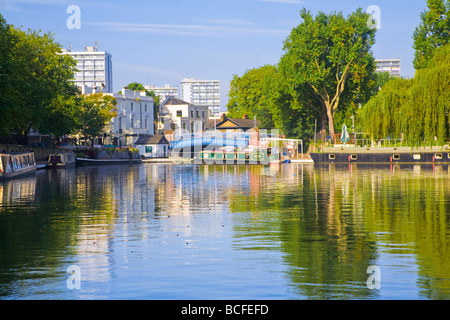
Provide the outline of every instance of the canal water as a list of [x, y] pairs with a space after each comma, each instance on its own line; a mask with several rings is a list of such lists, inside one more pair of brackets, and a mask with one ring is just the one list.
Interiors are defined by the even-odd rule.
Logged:
[[267, 300], [310, 299], [450, 299], [450, 169], [446, 166], [407, 166], [320, 166], [308, 164], [282, 164], [278, 167], [250, 166], [200, 166], [188, 164], [143, 164], [135, 165], [80, 167], [63, 170], [42, 170], [33, 176], [0, 183], [0, 300], [45, 299], [71, 300], [82, 299], [194, 299], [263, 299]]

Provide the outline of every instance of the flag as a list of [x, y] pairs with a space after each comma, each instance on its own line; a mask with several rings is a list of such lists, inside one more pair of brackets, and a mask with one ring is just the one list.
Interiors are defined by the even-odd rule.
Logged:
[[341, 138], [340, 141], [345, 144], [346, 144], [346, 142], [350, 139], [348, 131], [346, 126], [344, 123], [342, 130]]

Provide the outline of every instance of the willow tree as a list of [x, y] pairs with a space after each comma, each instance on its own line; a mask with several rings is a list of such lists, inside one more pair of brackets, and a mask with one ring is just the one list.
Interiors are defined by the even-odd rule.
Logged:
[[322, 135], [326, 130], [326, 124], [328, 123], [329, 134], [333, 137], [335, 133], [334, 118], [337, 111], [352, 105], [367, 101], [374, 87], [375, 60], [370, 49], [375, 41], [376, 30], [368, 24], [371, 16], [359, 9], [346, 18], [340, 13], [326, 14], [320, 11], [315, 17], [304, 8], [301, 12], [302, 23], [293, 30], [284, 44], [284, 54], [280, 62], [280, 70], [299, 104], [305, 104], [304, 98], [313, 102], [314, 107], [321, 120]]
[[409, 142], [415, 144], [423, 140], [432, 141], [436, 140], [441, 145], [450, 137], [449, 130], [450, 93], [448, 89], [450, 85], [450, 43], [448, 45], [438, 48], [426, 68], [422, 68], [417, 71], [414, 79], [395, 79], [388, 82], [364, 107], [361, 111], [361, 117], [364, 123], [364, 129], [371, 134], [375, 139], [389, 136], [397, 138], [403, 137]]
[[[441, 146], [446, 140], [450, 138], [449, 131], [450, 91], [450, 43], [437, 49], [427, 68], [419, 69], [416, 73], [414, 80], [414, 85], [411, 90], [411, 99], [409, 104], [409, 108], [404, 110], [405, 120], [405, 134], [411, 139], [417, 140], [422, 138], [429, 141], [436, 139]], [[422, 133], [421, 137], [418, 133]]]
[[372, 97], [366, 105], [360, 110], [360, 118], [363, 123], [363, 130], [370, 133], [373, 139], [378, 139], [392, 137], [400, 138], [405, 129], [405, 116], [404, 111], [410, 109], [408, 104], [410, 103], [411, 88], [414, 80], [397, 78], [389, 81], [383, 86], [376, 96]]

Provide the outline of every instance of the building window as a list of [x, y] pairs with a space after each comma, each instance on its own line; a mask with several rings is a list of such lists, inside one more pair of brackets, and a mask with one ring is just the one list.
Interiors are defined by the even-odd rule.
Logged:
[[182, 117], [182, 112], [183, 111], [179, 110], [177, 112], [177, 117]]
[[194, 112], [195, 111], [191, 110], [191, 118], [194, 118]]
[[145, 112], [147, 112], [147, 104], [145, 104]]
[[205, 111], [202, 111], [202, 117], [204, 120], [205, 116]]
[[134, 108], [133, 103], [131, 103], [131, 111], [135, 111], [133, 110]]
[[134, 118], [131, 118], [131, 128], [134, 128]]

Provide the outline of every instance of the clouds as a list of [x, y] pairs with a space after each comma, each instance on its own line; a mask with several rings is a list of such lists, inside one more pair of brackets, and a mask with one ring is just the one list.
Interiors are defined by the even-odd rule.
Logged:
[[203, 20], [210, 23], [193, 23], [175, 24], [173, 23], [159, 24], [121, 22], [86, 22], [84, 24], [105, 29], [135, 33], [144, 33], [164, 35], [199, 36], [210, 37], [233, 36], [265, 36], [276, 35], [274, 36], [287, 35], [291, 30], [283, 29], [265, 28], [259, 27], [255, 24], [246, 21], [229, 19], [211, 19], [213, 20]]
[[258, 2], [269, 2], [273, 3], [290, 4], [303, 4], [306, 2], [299, 0], [255, 0]]

